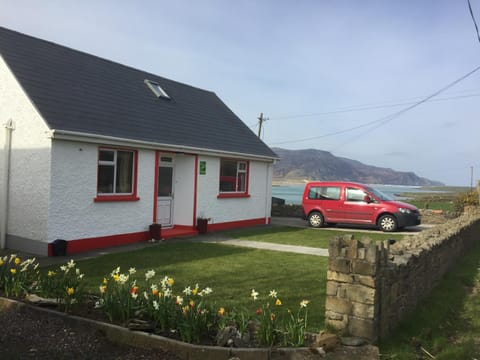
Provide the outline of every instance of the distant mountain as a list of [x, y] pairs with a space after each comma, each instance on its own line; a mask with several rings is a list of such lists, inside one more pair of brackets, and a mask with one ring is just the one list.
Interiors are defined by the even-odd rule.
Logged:
[[443, 186], [444, 184], [440, 182], [420, 177], [412, 172], [403, 172], [397, 171], [387, 168], [382, 168], [364, 164], [358, 161], [332, 155], [330, 152], [315, 149], [295, 150], [288, 150], [280, 148], [272, 148], [281, 158], [273, 167], [273, 181], [298, 182], [320, 180], [326, 181], [331, 180], [352, 181], [370, 184], [406, 185], [413, 186]]

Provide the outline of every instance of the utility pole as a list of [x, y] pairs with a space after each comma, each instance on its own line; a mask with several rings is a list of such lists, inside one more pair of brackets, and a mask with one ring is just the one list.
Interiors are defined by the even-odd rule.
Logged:
[[260, 113], [260, 114], [258, 118], [259, 122], [258, 137], [259, 139], [261, 136], [261, 134], [263, 122], [267, 121], [269, 119], [263, 117], [263, 113]]
[[472, 166], [470, 166], [471, 174], [471, 179], [470, 190], [473, 190], [473, 171], [474, 167]]

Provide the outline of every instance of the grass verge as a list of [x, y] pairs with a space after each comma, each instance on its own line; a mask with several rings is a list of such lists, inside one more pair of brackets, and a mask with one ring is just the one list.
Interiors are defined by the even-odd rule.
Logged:
[[324, 324], [327, 259], [323, 257], [241, 248], [217, 244], [197, 243], [193, 242], [166, 243], [127, 253], [108, 254], [98, 258], [78, 261], [77, 265], [85, 275], [87, 289], [96, 295], [104, 276], [120, 265], [122, 271], [126, 271], [131, 267], [135, 267], [138, 275], [152, 269], [156, 272], [155, 280], [159, 280], [167, 275], [175, 279], [174, 289], [178, 294], [187, 286], [194, 287], [198, 282], [201, 288], [209, 286], [214, 290], [210, 297], [218, 307], [233, 308], [245, 307], [254, 311], [257, 305], [250, 298], [250, 293], [253, 288], [263, 296], [275, 288], [284, 305], [296, 310], [303, 299], [310, 300], [309, 309], [309, 330], [316, 331], [322, 329]]
[[431, 358], [426, 354], [425, 350], [439, 360], [444, 359], [480, 359], [480, 243], [465, 255], [455, 268], [448, 272], [442, 281], [427, 298], [422, 301], [414, 312], [388, 339], [380, 344], [382, 359], [408, 359]]

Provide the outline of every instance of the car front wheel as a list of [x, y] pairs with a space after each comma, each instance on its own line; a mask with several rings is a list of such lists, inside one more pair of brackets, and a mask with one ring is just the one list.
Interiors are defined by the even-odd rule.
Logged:
[[317, 228], [322, 227], [324, 223], [324, 219], [321, 213], [317, 212], [312, 212], [308, 217], [309, 226]]
[[378, 225], [381, 230], [385, 232], [393, 232], [397, 230], [397, 221], [395, 217], [391, 215], [384, 215], [378, 220]]

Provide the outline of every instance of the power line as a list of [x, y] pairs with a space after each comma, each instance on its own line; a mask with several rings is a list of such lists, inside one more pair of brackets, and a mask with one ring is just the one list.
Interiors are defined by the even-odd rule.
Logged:
[[468, 2], [469, 11], [473, 22], [475, 27], [478, 41], [480, 42], [480, 38], [479, 29], [476, 22], [475, 17], [473, 13], [471, 5], [470, 0], [467, 0]]
[[377, 128], [387, 123], [392, 121], [398, 117], [411, 110], [426, 102], [457, 84], [470, 76], [479, 70], [480, 70], [480, 66], [477, 66], [476, 68], [447, 85], [428, 96], [421, 100], [403, 109], [396, 112], [372, 121], [350, 128], [312, 137], [273, 143], [269, 145], [276, 145], [281, 144], [301, 142], [313, 140], [326, 137], [340, 134], [348, 132], [369, 126], [377, 123], [381, 124]]
[[[299, 118], [310, 117], [343, 113], [363, 111], [373, 110], [385, 108], [389, 108], [412, 104], [414, 104], [414, 101], [410, 101], [406, 102], [403, 102], [385, 105], [365, 105], [353, 106], [347, 107], [343, 109], [321, 112], [306, 114], [293, 115], [273, 117], [270, 119], [276, 120], [295, 119]], [[453, 96], [430, 100], [429, 102], [437, 102], [444, 101], [453, 100], [472, 97], [476, 97], [480, 96], [480, 93], [473, 93], [473, 94]], [[422, 98], [424, 97], [416, 97], [416, 99]]]

